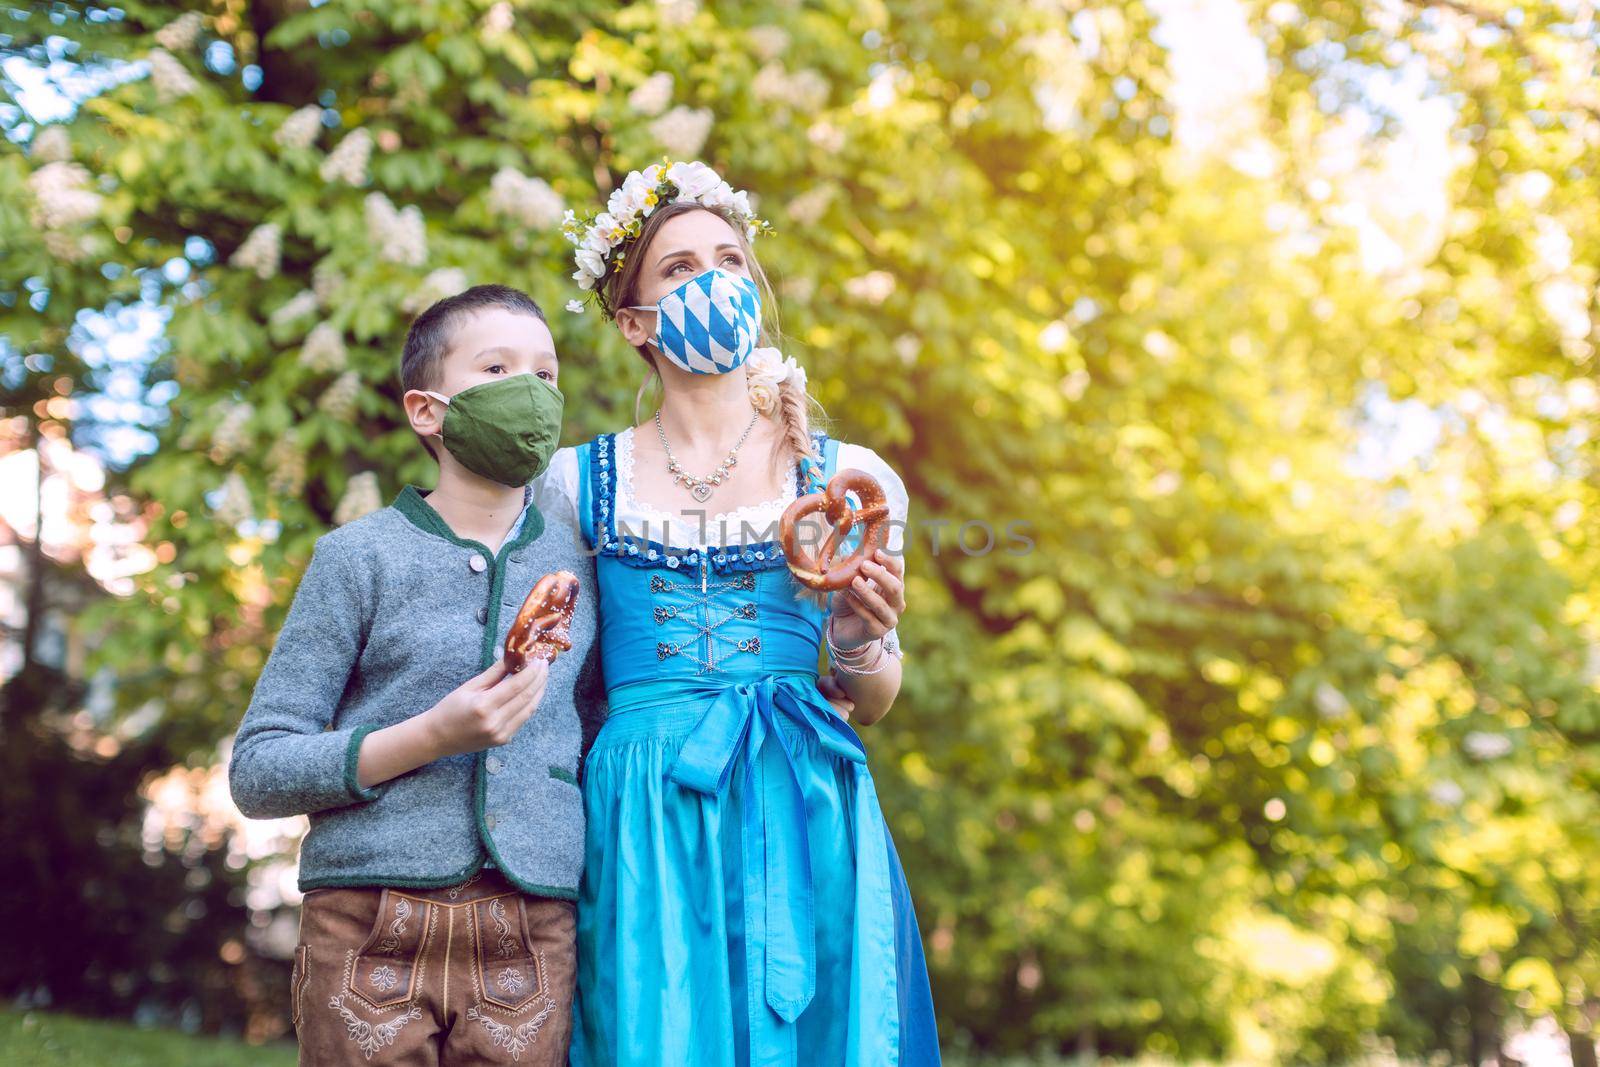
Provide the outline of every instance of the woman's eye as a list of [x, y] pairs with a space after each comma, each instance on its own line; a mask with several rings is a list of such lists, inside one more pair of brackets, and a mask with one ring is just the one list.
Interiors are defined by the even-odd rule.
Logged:
[[504, 365], [500, 364], [494, 364], [486, 368], [488, 372], [493, 373], [504, 371]]
[[744, 260], [737, 254], [731, 253], [724, 257], [724, 263], [731, 263], [735, 266], [743, 266]]
[[667, 273], [670, 275], [678, 272], [680, 268], [686, 268], [690, 265], [685, 261], [680, 261], [669, 266]]
[[556, 376], [552, 371], [543, 370], [538, 372], [540, 377], [544, 380], [552, 382], [556, 381]]

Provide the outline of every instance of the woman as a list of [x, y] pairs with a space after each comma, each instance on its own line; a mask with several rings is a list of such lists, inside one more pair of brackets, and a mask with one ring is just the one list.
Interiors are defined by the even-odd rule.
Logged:
[[[586, 759], [583, 788], [588, 828], [579, 910], [579, 987], [572, 1061], [576, 1066], [921, 1065], [939, 1062], [931, 999], [915, 917], [860, 743], [843, 714], [869, 725], [888, 711], [901, 683], [895, 627], [905, 602], [898, 554], [879, 551], [852, 588], [824, 602], [793, 580], [777, 541], [777, 520], [788, 503], [846, 466], [865, 469], [879, 480], [902, 530], [907, 505], [901, 480], [871, 449], [837, 442], [808, 429], [803, 371], [771, 349], [757, 349], [766, 282], [749, 244], [767, 225], [704, 163], [677, 163], [632, 173], [591, 224], [568, 218], [582, 284], [662, 383], [663, 402], [648, 422], [557, 453], [538, 490], [545, 514], [570, 516], [597, 554], [602, 659], [611, 712]], [[817, 680], [821, 644], [830, 645], [831, 675]]]

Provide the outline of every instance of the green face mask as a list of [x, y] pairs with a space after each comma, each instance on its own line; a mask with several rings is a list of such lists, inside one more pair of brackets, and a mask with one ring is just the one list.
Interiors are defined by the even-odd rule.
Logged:
[[565, 400], [557, 387], [533, 374], [520, 374], [472, 386], [449, 397], [427, 390], [422, 392], [448, 405], [442, 428], [443, 442], [454, 458], [469, 470], [485, 478], [513, 487], [525, 485], [544, 471], [558, 444]]

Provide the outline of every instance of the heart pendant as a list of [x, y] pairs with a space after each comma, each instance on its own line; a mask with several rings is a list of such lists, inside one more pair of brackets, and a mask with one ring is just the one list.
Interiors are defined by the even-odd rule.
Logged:
[[692, 496], [699, 502], [705, 502], [713, 492], [712, 486], [707, 483], [696, 483], [690, 490]]

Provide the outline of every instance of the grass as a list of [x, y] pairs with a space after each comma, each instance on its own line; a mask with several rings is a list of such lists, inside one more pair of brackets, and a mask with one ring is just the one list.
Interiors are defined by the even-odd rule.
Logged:
[[169, 1030], [142, 1029], [126, 1024], [98, 1021], [51, 1013], [0, 1011], [0, 1063], [12, 1067], [293, 1067], [297, 1060], [294, 1045], [253, 1046], [223, 1039], [193, 1037]]
[[[284, 1042], [266, 1046], [252, 1046], [239, 1041], [186, 1035], [173, 1030], [143, 1029], [127, 1023], [108, 1022], [40, 1011], [0, 1011], [0, 1065], [7, 1067], [294, 1067], [297, 1053], [293, 1044]], [[1084, 1067], [1084, 1061], [1061, 1058], [1004, 1057], [996, 1058], [946, 1053], [945, 1067]], [[1171, 1067], [1170, 1061], [1144, 1060], [1120, 1063], [1118, 1067]]]
[[[42, 1011], [0, 1011], [0, 1065], [7, 1067], [294, 1067], [297, 1052], [292, 1044], [282, 1043], [262, 1047], [223, 1039], [189, 1036], [173, 1030], [142, 1029], [130, 1024], [92, 1020]], [[1070, 1060], [980, 1059], [951, 1056], [945, 1060], [947, 1067], [1065, 1067]]]

